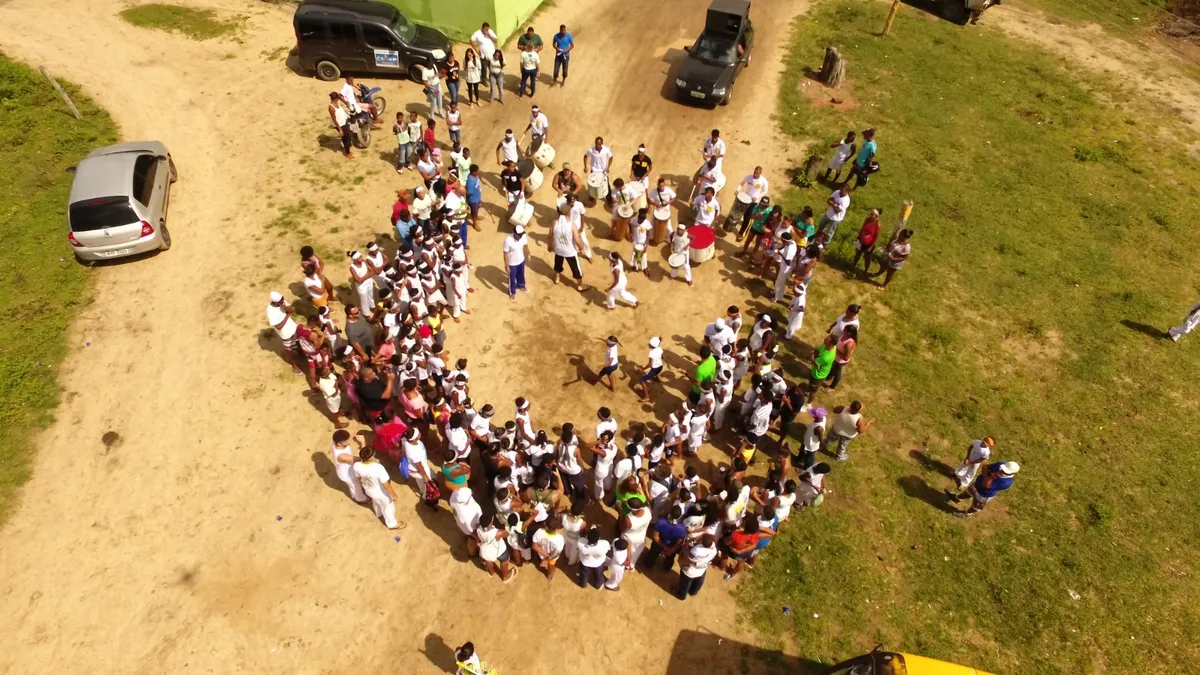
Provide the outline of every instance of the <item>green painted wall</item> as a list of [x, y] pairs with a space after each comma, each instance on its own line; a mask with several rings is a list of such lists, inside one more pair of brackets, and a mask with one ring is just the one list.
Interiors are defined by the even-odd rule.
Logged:
[[[543, 0], [384, 0], [398, 8], [414, 21], [440, 29], [456, 41], [465, 42], [474, 31], [485, 21], [489, 22], [500, 38], [502, 43], [519, 30]], [[545, 39], [556, 30], [539, 30]]]

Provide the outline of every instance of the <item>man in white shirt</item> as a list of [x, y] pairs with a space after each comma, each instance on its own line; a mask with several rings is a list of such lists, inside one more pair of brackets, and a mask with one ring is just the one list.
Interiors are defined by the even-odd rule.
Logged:
[[352, 113], [358, 113], [363, 111], [363, 104], [357, 100], [358, 90], [353, 77], [347, 76], [343, 85], [340, 91], [341, 96], [346, 102]]
[[609, 171], [613, 158], [613, 153], [604, 143], [603, 138], [599, 136], [595, 138], [594, 146], [585, 151], [583, 164], [590, 173], [601, 173], [605, 176], [606, 186], [606, 194], [605, 203], [610, 207], [612, 203], [611, 193], [611, 183], [609, 183]]
[[547, 117], [540, 109], [538, 105], [532, 105], [531, 110], [530, 121], [525, 131], [530, 132], [532, 136], [532, 140], [536, 142], [540, 140], [544, 142], [548, 140], [548, 129], [550, 125]]
[[793, 298], [789, 308], [788, 325], [784, 335], [784, 339], [790, 340], [802, 327], [804, 316], [806, 300], [806, 286], [800, 283], [796, 283], [793, 288]]
[[441, 86], [441, 74], [435, 65], [425, 65], [421, 67], [421, 73], [423, 88], [429, 104], [431, 117], [435, 115], [439, 117], [445, 118], [443, 99], [443, 92]]
[[756, 166], [751, 174], [746, 176], [739, 185], [739, 191], [750, 197], [750, 203], [752, 204], [760, 201], [763, 196], [767, 196], [768, 192], [768, 181], [762, 174], [763, 170], [761, 166]]
[[573, 276], [582, 294], [592, 287], [582, 283], [583, 275], [578, 260], [579, 249], [583, 247], [580, 237], [579, 229], [575, 226], [571, 217], [566, 214], [560, 214], [553, 227], [548, 248], [555, 256], [554, 268], [555, 272], [554, 283], [558, 284], [565, 264], [569, 265]]
[[654, 221], [654, 228], [650, 243], [653, 247], [665, 240], [668, 234], [672, 231], [671, 224], [671, 205], [677, 197], [676, 192], [667, 186], [665, 178], [660, 177], [657, 181], [656, 186], [648, 192], [647, 197], [650, 207], [660, 215], [663, 215], [660, 209], [665, 209], [666, 221], [659, 221], [656, 215]]
[[770, 417], [774, 400], [774, 394], [768, 390], [759, 394], [746, 425], [745, 443], [742, 450], [742, 457], [748, 462], [752, 458], [758, 442], [765, 437], [770, 424]]
[[484, 22], [479, 30], [472, 34], [470, 41], [475, 48], [480, 57], [484, 73], [489, 72], [491, 62], [496, 48], [496, 44], [499, 40], [496, 34], [490, 27], [489, 22]]
[[273, 290], [270, 294], [270, 302], [267, 309], [268, 322], [275, 329], [283, 344], [283, 358], [297, 373], [301, 372], [295, 361], [294, 351], [298, 342], [297, 326], [292, 317], [292, 311], [289, 305], [285, 302], [282, 294]]
[[959, 467], [954, 470], [954, 474], [957, 486], [957, 492], [961, 492], [974, 482], [981, 466], [988, 461], [995, 442], [992, 437], [988, 436], [982, 439], [975, 439], [968, 449], [965, 457]]
[[708, 160], [700, 169], [697, 179], [696, 184], [701, 190], [705, 190], [711, 187], [715, 192], [719, 192], [725, 185], [726, 179], [715, 158]]
[[360, 450], [360, 460], [353, 465], [353, 469], [365, 493], [371, 500], [375, 516], [382, 519], [388, 528], [394, 530], [399, 527], [395, 512], [395, 493], [391, 485], [390, 478], [385, 468], [375, 459], [373, 448], [365, 447]]
[[790, 231], [784, 231], [780, 238], [782, 245], [777, 254], [778, 270], [775, 285], [774, 302], [782, 302], [786, 294], [788, 280], [793, 270], [798, 251], [798, 245], [794, 240]]
[[707, 187], [700, 196], [697, 197], [693, 203], [694, 215], [695, 217], [694, 224], [712, 227], [720, 212], [720, 205], [718, 201], [715, 197], [715, 190], [711, 187]]
[[504, 137], [497, 146], [497, 163], [501, 165], [505, 165], [509, 162], [518, 162], [520, 159], [520, 153], [519, 146], [512, 129], [506, 129]]
[[540, 56], [532, 45], [525, 45], [520, 47], [521, 51], [519, 57], [521, 74], [518, 92], [518, 97], [523, 97], [527, 80], [529, 84], [529, 94], [531, 98], [535, 95], [536, 83], [540, 61]]
[[726, 152], [726, 147], [725, 143], [720, 137], [720, 133], [718, 129], [713, 129], [709, 138], [706, 141], [702, 153], [705, 163], [714, 158], [719, 171], [723, 162], [723, 158]]
[[699, 593], [703, 585], [707, 569], [717, 556], [717, 549], [715, 537], [711, 534], [706, 533], [694, 544], [690, 547], [684, 546], [685, 552], [680, 558], [680, 578], [675, 594], [678, 599], [684, 600]]
[[525, 230], [523, 226], [517, 225], [514, 229], [513, 233], [506, 237], [503, 244], [503, 250], [505, 261], [505, 268], [509, 281], [509, 298], [515, 300], [515, 294], [517, 290], [526, 291], [525, 278], [525, 264], [529, 254], [528, 245], [528, 239], [525, 235]]
[[729, 326], [727, 321], [723, 317], [719, 317], [706, 327], [704, 339], [714, 354], [720, 354], [726, 345], [733, 344], [736, 340], [736, 334]]
[[844, 218], [850, 205], [850, 198], [847, 188], [847, 184], [843, 182], [830, 196], [827, 201], [828, 209], [818, 224], [817, 231], [825, 234], [824, 242], [827, 247], [832, 244], [833, 238], [840, 224]]

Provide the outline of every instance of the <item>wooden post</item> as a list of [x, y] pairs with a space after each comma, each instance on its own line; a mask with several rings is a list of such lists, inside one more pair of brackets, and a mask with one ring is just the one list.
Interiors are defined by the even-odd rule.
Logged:
[[44, 66], [39, 66], [39, 70], [51, 85], [70, 110], [74, 117], [78, 120], [83, 120], [82, 116], [68, 95], [51, 75]]
[[890, 32], [892, 26], [901, 4], [901, 0], [893, 0], [893, 2], [886, 20], [881, 36], [887, 36]]

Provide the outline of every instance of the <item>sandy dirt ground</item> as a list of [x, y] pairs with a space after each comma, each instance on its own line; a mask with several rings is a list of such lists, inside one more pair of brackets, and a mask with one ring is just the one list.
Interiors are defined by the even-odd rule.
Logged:
[[[172, 201], [173, 250], [160, 256], [94, 269], [94, 303], [79, 316], [69, 337], [75, 349], [60, 373], [67, 393], [54, 426], [39, 438], [34, 478], [24, 489], [23, 505], [0, 534], [0, 630], [13, 648], [0, 651], [0, 672], [83, 672], [437, 673], [452, 669], [450, 647], [469, 639], [504, 673], [751, 672], [760, 668], [734, 645], [757, 642], [718, 575], [697, 600], [679, 604], [668, 593], [676, 574], [631, 575], [620, 593], [584, 592], [561, 574], [550, 584], [530, 569], [506, 587], [464, 557], [464, 545], [448, 513], [419, 513], [411, 491], [400, 489], [401, 539], [341, 494], [328, 457], [329, 424], [276, 353], [276, 340], [262, 337], [268, 290], [297, 289], [297, 246], [310, 242], [343, 251], [385, 232], [394, 189], [415, 184], [412, 173], [399, 179], [388, 164], [394, 146], [385, 132], [351, 163], [334, 152], [324, 104], [331, 85], [292, 73], [281, 56], [293, 43], [289, 8], [219, 0], [204, 5], [248, 16], [241, 40], [200, 42], [128, 26], [116, 14], [125, 4], [111, 0], [9, 0], [0, 4], [0, 44], [7, 53], [79, 84], [114, 115], [127, 139], [157, 137], [171, 148], [181, 174]], [[763, 286], [750, 284], [724, 243], [716, 261], [697, 268], [695, 288], [668, 280], [659, 254], [648, 279], [632, 278], [642, 308], [604, 312], [598, 290], [584, 296], [547, 278], [548, 188], [540, 190], [530, 293], [511, 303], [502, 293], [501, 230], [492, 218], [471, 239], [476, 278], [471, 317], [449, 329], [452, 356], [469, 358], [475, 401], [495, 403], [504, 420], [516, 395], [532, 398], [535, 424], [549, 430], [568, 420], [589, 429], [597, 406], [610, 405], [622, 424], [659, 420], [682, 393], [685, 362], [704, 326], [733, 302], [749, 310], [764, 307]], [[686, 108], [664, 98], [669, 68], [703, 24], [702, 2], [671, 0], [644, 4], [561, 0], [535, 19], [543, 37], [567, 22], [578, 40], [569, 87], [538, 92], [561, 157], [576, 163], [595, 134], [609, 139], [622, 173], [638, 142], [646, 142], [658, 172], [678, 182], [698, 168], [702, 140], [713, 126], [721, 128], [730, 148], [725, 165], [732, 184], [760, 162], [778, 190], [802, 148], [787, 148], [772, 124], [781, 46], [789, 19], [807, 3], [765, 0], [754, 3], [759, 46], [730, 106], [713, 110]], [[621, 335], [630, 362], [643, 360], [645, 340], [661, 334], [674, 368], [654, 410], [637, 404], [625, 366], [613, 394], [578, 379], [603, 356], [602, 337]], [[524, 126], [528, 107], [510, 91], [505, 104], [466, 109], [465, 139], [480, 158], [490, 158], [504, 126]], [[304, 198], [316, 206], [297, 232], [267, 228], [282, 209]], [[381, 81], [393, 109], [425, 103], [412, 82]], [[813, 299], [807, 341], [847, 298]], [[592, 209], [593, 243], [606, 254], [607, 218]], [[699, 462], [706, 476], [723, 455], [712, 449]], [[343, 260], [330, 260], [331, 279], [346, 282]], [[604, 283], [599, 261], [585, 272], [592, 283]], [[496, 166], [481, 161], [493, 181]]]

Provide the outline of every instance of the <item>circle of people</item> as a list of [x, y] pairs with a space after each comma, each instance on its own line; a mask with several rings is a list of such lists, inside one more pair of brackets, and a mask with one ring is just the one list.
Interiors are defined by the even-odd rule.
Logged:
[[[388, 459], [430, 508], [447, 501], [472, 555], [480, 555], [490, 573], [509, 583], [526, 563], [552, 578], [561, 562], [579, 566], [578, 584], [617, 591], [627, 570], [680, 563], [678, 598], [697, 595], [711, 565], [731, 578], [753, 562], [793, 511], [819, 505], [828, 491], [829, 464], [815, 461], [818, 450], [848, 460], [848, 445], [871, 426], [858, 400], [828, 411], [812, 403], [820, 388], [836, 389], [857, 346], [860, 307], [852, 305], [832, 323], [814, 352], [807, 382], [789, 384], [774, 363], [780, 340], [790, 340], [802, 328], [806, 294], [822, 252], [846, 215], [853, 187], [839, 179], [847, 162], [859, 188], [878, 170], [874, 129], [865, 130], [861, 149], [852, 131], [835, 146], [824, 177], [837, 186], [819, 223], [809, 206], [792, 218], [770, 202], [761, 166], [743, 179], [721, 227], [745, 242], [740, 253], [765, 277], [775, 274], [775, 302], [792, 292], [786, 325], [778, 328], [770, 312], [758, 316], [742, 339], [743, 315], [735, 306], [705, 328], [688, 399], [658, 427], [633, 423], [624, 435], [606, 407], [588, 438], [567, 422], [553, 436], [531, 424], [529, 399], [516, 398], [511, 419], [499, 426], [491, 403], [477, 408], [471, 399], [466, 358], [451, 364], [443, 321], [469, 314], [468, 226], [478, 231], [483, 195], [479, 166], [461, 142], [461, 115], [453, 95], [445, 112], [453, 147], [445, 176], [433, 121], [397, 114], [398, 173], [415, 166], [422, 181], [411, 194], [401, 189], [391, 215], [397, 249], [392, 257], [374, 241], [347, 253], [353, 297], [348, 298], [344, 332], [331, 313], [335, 291], [323, 261], [309, 245], [299, 251], [311, 316], [301, 326], [281, 293], [271, 292], [267, 319], [282, 341], [284, 358], [323, 402], [335, 427], [331, 456], [337, 475], [355, 501], [369, 504], [389, 528], [397, 528], [395, 487], [381, 459]], [[692, 225], [670, 223], [676, 194], [662, 177], [649, 187], [653, 164], [643, 145], [632, 157], [629, 180], [609, 178], [614, 154], [599, 136], [582, 157], [589, 174], [582, 182], [565, 163], [551, 180], [559, 208], [548, 245], [555, 258], [555, 284], [567, 267], [583, 292], [581, 258], [592, 259], [582, 215], [602, 198], [613, 213], [613, 239], [632, 242], [629, 268], [646, 272], [646, 247], [669, 244], [671, 274], [690, 283], [697, 231], [716, 227], [722, 213], [717, 194], [724, 186], [725, 143], [715, 128], [702, 148], [703, 164], [693, 180]], [[524, 267], [529, 251], [523, 215], [532, 186], [527, 156], [549, 146], [550, 119], [535, 104], [520, 142], [509, 128], [495, 150], [511, 229], [502, 246], [511, 297], [525, 288]], [[971, 498], [971, 516], [1014, 481], [1016, 462], [988, 463], [994, 440], [974, 440], [956, 473], [951, 502]], [[686, 461], [728, 423], [741, 439], [710, 487]], [[912, 232], [900, 223], [879, 258], [884, 289], [909, 256]], [[780, 437], [763, 486], [750, 487], [745, 474], [772, 426]], [[664, 369], [662, 340], [655, 336], [648, 343], [647, 361], [636, 387], [645, 402]], [[863, 258], [868, 272], [880, 231], [879, 210], [870, 211], [856, 239], [853, 268]], [[613, 252], [606, 307], [622, 300], [636, 307], [621, 255]], [[618, 534], [614, 539], [584, 516], [589, 502], [600, 502], [617, 513]], [[612, 390], [621, 342], [611, 335], [596, 379]], [[784, 442], [799, 414], [810, 415], [794, 456]], [[486, 499], [469, 488], [473, 460], [484, 469]], [[372, 427], [369, 443], [347, 431], [349, 416]], [[732, 416], [728, 412], [747, 373], [753, 376]], [[442, 465], [434, 468], [427, 443], [439, 445]], [[526, 132], [532, 136], [528, 150], [520, 148]]]

